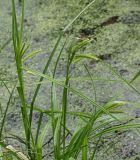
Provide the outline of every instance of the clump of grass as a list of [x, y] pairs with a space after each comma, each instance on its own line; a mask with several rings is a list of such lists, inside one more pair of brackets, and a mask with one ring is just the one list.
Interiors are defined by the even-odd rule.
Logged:
[[[26, 142], [25, 140], [26, 149], [25, 154], [27, 153], [27, 157], [23, 154], [18, 152], [11, 146], [6, 146], [3, 140], [4, 138], [3, 131], [6, 115], [9, 105], [14, 89], [10, 93], [10, 97], [7, 106], [6, 110], [5, 110], [1, 127], [0, 140], [0, 146], [8, 150], [9, 156], [11, 160], [16, 158], [26, 160], [26, 159], [37, 160], [41, 160], [47, 158], [43, 154], [44, 145], [51, 128], [52, 132], [53, 148], [52, 154], [53, 159], [60, 160], [75, 160], [81, 158], [82, 160], [86, 160], [88, 159], [93, 160], [96, 154], [98, 146], [102, 138], [109, 134], [115, 133], [113, 131], [120, 130], [136, 129], [140, 128], [140, 124], [136, 123], [132, 123], [132, 118], [128, 116], [126, 117], [122, 110], [117, 109], [125, 105], [129, 102], [119, 101], [115, 101], [111, 100], [103, 105], [98, 104], [96, 100], [96, 89], [94, 85], [94, 81], [91, 73], [87, 66], [85, 65], [86, 70], [92, 83], [92, 88], [93, 86], [95, 96], [94, 100], [75, 88], [70, 86], [71, 72], [71, 67], [73, 64], [85, 59], [91, 59], [98, 60], [102, 62], [96, 55], [90, 54], [78, 54], [78, 51], [83, 47], [91, 42], [91, 40], [84, 40], [80, 42], [75, 43], [71, 43], [70, 47], [67, 50], [67, 55], [66, 70], [65, 77], [63, 82], [58, 80], [55, 76], [60, 58], [64, 51], [64, 49], [67, 43], [67, 37], [58, 55], [56, 55], [57, 49], [64, 34], [73, 23], [81, 16], [83, 12], [91, 6], [95, 2], [93, 1], [82, 10], [64, 29], [60, 34], [47, 62], [42, 73], [38, 71], [32, 70], [24, 66], [24, 62], [28, 59], [36, 55], [40, 50], [31, 52], [27, 54], [28, 49], [29, 51], [30, 44], [24, 41], [23, 31], [24, 13], [24, 0], [22, 0], [22, 13], [20, 27], [18, 27], [16, 10], [15, 7], [15, 2], [16, 1], [12, 0], [12, 35], [14, 51], [18, 77], [18, 83], [17, 88], [22, 107], [21, 108], [22, 118], [24, 126], [25, 136]], [[43, 79], [45, 79], [51, 83], [51, 100], [50, 109], [46, 110], [41, 109], [35, 106], [35, 101], [40, 89]], [[91, 104], [94, 108], [93, 112], [89, 113], [85, 112], [69, 111], [69, 92], [78, 96], [78, 97]], [[39, 81], [34, 92], [31, 104], [27, 104], [25, 88], [26, 83], [24, 79], [24, 72], [26, 71], [30, 74], [40, 77]], [[136, 88], [131, 84], [139, 75], [139, 72], [135, 75], [131, 82], [129, 82], [118, 75], [114, 69], [110, 65], [105, 63], [104, 65], [108, 66], [110, 70], [116, 74], [121, 80], [139, 94]], [[74, 131], [71, 131], [67, 121], [68, 116], [72, 117], [73, 116], [77, 117], [78, 121], [75, 121], [76, 125], [80, 124], [78, 122], [79, 120], [82, 126], [76, 127]], [[37, 129], [35, 135], [32, 130], [33, 118], [33, 112], [39, 112], [40, 116], [39, 116]], [[62, 93], [61, 108], [58, 104], [57, 91], [56, 89], [58, 86], [62, 88]], [[50, 65], [54, 56], [57, 56], [56, 62], [54, 65], [54, 69], [52, 73], [49, 69]], [[44, 123], [42, 119], [44, 114], [49, 119], [44, 128], [41, 127], [42, 123]], [[0, 152], [2, 157], [6, 156], [1, 150]], [[70, 135], [70, 139], [68, 139], [68, 135]], [[93, 142], [94, 146], [91, 145]]]

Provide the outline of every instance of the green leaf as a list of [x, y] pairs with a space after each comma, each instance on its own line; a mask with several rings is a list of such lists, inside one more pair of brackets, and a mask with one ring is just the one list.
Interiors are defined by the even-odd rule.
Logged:
[[[94, 100], [85, 95], [81, 92], [77, 90], [76, 89], [65, 85], [66, 84], [61, 83], [57, 80], [45, 74], [39, 73], [41, 72], [34, 71], [30, 69], [24, 67], [23, 69], [27, 71], [29, 73], [34, 75], [38, 75], [39, 76], [40, 74], [41, 77], [46, 78], [50, 81], [59, 85], [65, 88], [70, 89], [68, 90], [74, 93], [85, 100], [86, 100], [95, 106], [96, 106], [101, 109], [104, 113], [109, 114], [112, 118], [113, 116], [105, 109], [103, 109], [105, 108], [95, 102]], [[119, 121], [115, 116], [114, 119], [117, 119], [115, 120]]]
[[37, 144], [38, 140], [39, 133], [42, 121], [43, 113], [42, 111], [40, 114], [40, 115], [38, 123], [37, 132], [36, 130], [36, 135], [35, 144]]
[[25, 57], [21, 60], [24, 62], [29, 59], [34, 57], [36, 55], [42, 51], [40, 50], [36, 50], [38, 51], [34, 51], [30, 53]]
[[46, 137], [48, 133], [49, 128], [51, 123], [49, 121], [44, 128], [41, 132], [41, 133], [38, 138], [37, 147], [38, 156], [38, 160], [42, 160], [42, 147]]
[[84, 59], [92, 59], [97, 61], [101, 60], [95, 55], [91, 54], [79, 54], [77, 55], [76, 55], [74, 59], [74, 63], [78, 62]]
[[21, 152], [17, 151], [13, 146], [9, 145], [7, 147], [6, 145], [6, 150], [10, 151], [14, 156], [20, 160], [29, 160], [26, 155], [25, 155]]
[[91, 1], [78, 15], [71, 21], [70, 22], [64, 29], [63, 32], [66, 32], [73, 23], [86, 11], [95, 1], [95, 0]]
[[55, 159], [58, 160], [60, 159], [61, 146], [60, 142], [61, 134], [60, 135], [61, 127], [61, 116], [59, 116], [56, 121], [57, 121], [56, 124], [54, 135], [54, 151]]
[[84, 141], [82, 151], [82, 160], [87, 160], [88, 158], [88, 138], [86, 137], [85, 136]]
[[11, 42], [11, 38], [10, 38], [1, 46], [0, 47], [0, 54], [2, 50]]
[[136, 80], [139, 76], [140, 75], [140, 71], [138, 71], [135, 75], [130, 82], [131, 83]]
[[128, 102], [122, 101], [113, 101], [106, 103], [104, 106], [104, 108], [111, 110], [112, 109], [117, 108], [121, 106], [123, 106], [127, 104], [128, 104]]
[[74, 53], [75, 52], [76, 52], [83, 47], [90, 43], [92, 40], [86, 39], [87, 40], [83, 40], [83, 41], [78, 43], [78, 44], [71, 47], [70, 52]]
[[11, 101], [11, 100], [13, 96], [14, 91], [16, 86], [16, 83], [12, 90], [10, 94], [9, 99], [7, 103], [6, 109], [5, 109], [3, 118], [1, 123], [0, 132], [0, 140], [2, 140], [2, 135], [5, 123], [7, 114]]
[[123, 125], [116, 126], [109, 128], [105, 129], [102, 131], [90, 137], [90, 140], [92, 138], [93, 139], [97, 137], [100, 137], [100, 135], [105, 135], [113, 132], [117, 130], [124, 130], [133, 129], [140, 128], [140, 124], [121, 124]]
[[20, 52], [21, 56], [23, 56], [30, 47], [30, 43], [24, 42], [22, 45]]

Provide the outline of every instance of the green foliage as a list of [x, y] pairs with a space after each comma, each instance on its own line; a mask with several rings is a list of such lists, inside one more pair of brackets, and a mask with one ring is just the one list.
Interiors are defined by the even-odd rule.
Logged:
[[[33, 57], [41, 51], [37, 50], [30, 53], [26, 53], [30, 49], [30, 45], [24, 38], [24, 0], [22, 0], [22, 13], [20, 26], [19, 24], [18, 26], [15, 0], [12, 0], [12, 35], [15, 57], [18, 79], [18, 84], [17, 88], [21, 105], [22, 120], [24, 125], [25, 139], [25, 143], [27, 156], [20, 152], [19, 152], [11, 146], [7, 146], [3, 141], [4, 140], [3, 129], [5, 124], [5, 120], [14, 91], [15, 86], [12, 91], [12, 93], [2, 79], [2, 82], [10, 95], [5, 112], [3, 116], [0, 135], [0, 155], [4, 156], [3, 150], [7, 149], [7, 155], [12, 159], [16, 158], [22, 160], [41, 160], [46, 157], [43, 154], [45, 150], [44, 145], [48, 136], [52, 133], [53, 158], [57, 160], [76, 160], [80, 158], [83, 160], [93, 160], [98, 150], [98, 146], [101, 140], [108, 135], [112, 135], [117, 130], [122, 131], [132, 129], [140, 129], [140, 123], [134, 122], [131, 116], [126, 117], [125, 113], [121, 107], [123, 107], [130, 102], [111, 100], [104, 104], [97, 103], [96, 90], [91, 72], [86, 65], [84, 65], [86, 69], [94, 91], [94, 99], [90, 97], [75, 87], [71, 86], [71, 72], [73, 65], [77, 66], [77, 62], [88, 59], [100, 62], [112, 72], [126, 85], [139, 95], [140, 93], [131, 83], [139, 76], [139, 71], [130, 82], [125, 79], [120, 75], [116, 71], [111, 65], [101, 60], [96, 54], [90, 53], [91, 54], [80, 53], [85, 46], [89, 45], [92, 41], [88, 39], [76, 42], [72, 42], [68, 43], [68, 39], [65, 35], [65, 33], [73, 24], [95, 1], [95, 0], [91, 2], [61, 31], [49, 57], [45, 65], [43, 72], [37, 71], [34, 69], [30, 69], [25, 66], [25, 61]], [[51, 83], [51, 90], [49, 93], [51, 102], [49, 108], [44, 110], [34, 105], [44, 79]], [[94, 109], [90, 112], [81, 112], [74, 110], [69, 110], [70, 98], [70, 93], [71, 93], [86, 102], [88, 107], [89, 103]], [[25, 72], [38, 77], [39, 81], [36, 83], [36, 87], [32, 99], [31, 104], [28, 105], [26, 91], [26, 82], [24, 78]], [[63, 80], [56, 79], [56, 72], [58, 68], [58, 64], [63, 53], [65, 54], [67, 58], [65, 71]], [[36, 111], [39, 113], [38, 124], [35, 135], [33, 132], [33, 115]], [[74, 115], [77, 119], [75, 125], [81, 124], [80, 127], [72, 129], [68, 122], [69, 117], [73, 117]], [[53, 72], [50, 71], [50, 64], [52, 63], [55, 56], [57, 57], [54, 66]], [[59, 45], [63, 37], [65, 40], [62, 47]], [[0, 51], [9, 43], [9, 39], [1, 48]], [[43, 116], [47, 117], [47, 122], [43, 122]], [[61, 95], [62, 99], [58, 98], [58, 94]], [[61, 88], [60, 92], [57, 91], [58, 88]], [[62, 48], [58, 52], [58, 47]], [[21, 139], [17, 136], [14, 136], [18, 139]], [[70, 47], [66, 47], [67, 44]], [[94, 146], [90, 145], [94, 143]]]

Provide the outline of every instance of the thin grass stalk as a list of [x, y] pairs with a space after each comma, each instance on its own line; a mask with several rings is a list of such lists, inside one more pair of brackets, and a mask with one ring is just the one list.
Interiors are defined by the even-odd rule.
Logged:
[[93, 135], [88, 138], [92, 139], [97, 138], [101, 136], [101, 134], [104, 135], [114, 132], [116, 130], [123, 130], [136, 129], [140, 128], [140, 124], [136, 123], [137, 124], [125, 124], [113, 127], [105, 129], [99, 133]]
[[57, 120], [54, 134], [54, 139], [53, 137], [54, 143], [54, 155], [56, 160], [59, 160], [60, 159], [61, 151], [61, 116], [60, 116], [56, 118], [58, 119]]
[[2, 104], [0, 102], [0, 112], [2, 118], [3, 113]]
[[[58, 107], [55, 105], [57, 105], [55, 85], [52, 81], [51, 94], [51, 110], [52, 126], [53, 136], [54, 148], [54, 152], [56, 160], [59, 159], [60, 155], [60, 149], [61, 151], [60, 147], [61, 143], [60, 145], [61, 133], [60, 135], [61, 125], [60, 120], [62, 119], [58, 118], [58, 120], [56, 120], [54, 114], [55, 116], [54, 109], [54, 108]], [[55, 75], [57, 67], [59, 61], [65, 46], [67, 41], [67, 37], [61, 49], [56, 61], [53, 73], [53, 77], [54, 79]]]
[[102, 135], [101, 133], [100, 137], [99, 137], [94, 149], [92, 154], [90, 158], [90, 160], [94, 160], [95, 155], [100, 141], [102, 136]]
[[[106, 80], [108, 79], [98, 78], [93, 78], [93, 77], [91, 74], [93, 81], [99, 81], [108, 82], [119, 83], [123, 81], [119, 79], [117, 80], [110, 79]], [[91, 78], [86, 76], [82, 77], [78, 77], [80, 76], [76, 77], [71, 77], [71, 81], [90, 81], [91, 79]], [[41, 83], [41, 84], [45, 84], [50, 82], [43, 80], [45, 81], [38, 83], [40, 82], [35, 82], [27, 84], [29, 83], [26, 84], [28, 85], [37, 85]], [[55, 78], [60, 82], [64, 82], [65, 80], [65, 78]], [[4, 81], [7, 82], [9, 81]]]
[[71, 25], [85, 12], [96, 0], [94, 0], [88, 4], [75, 18], [65, 27], [63, 31], [66, 32]]
[[39, 133], [42, 121], [43, 116], [43, 112], [41, 112], [40, 115], [38, 123], [37, 131], [36, 135], [35, 144], [36, 146], [38, 142]]
[[7, 90], [10, 95], [11, 93], [6, 83], [5, 84], [5, 80], [4, 82], [0, 77], [0, 80]]
[[[67, 111], [67, 114], [72, 116], [76, 116], [86, 118], [90, 118], [91, 116], [91, 114], [84, 112], [85, 113], [81, 112], [71, 111]], [[50, 116], [51, 117], [52, 110], [43, 110], [39, 108], [35, 107], [34, 106], [34, 111], [36, 111], [40, 113], [42, 112], [43, 113]], [[63, 111], [56, 110], [55, 111], [54, 109], [53, 114], [60, 114], [61, 116], [62, 112]], [[29, 105], [28, 108], [30, 108]]]
[[105, 62], [104, 62], [101, 60], [102, 63], [109, 68], [112, 72], [113, 73], [119, 77], [122, 81], [123, 82], [128, 86], [139, 95], [140, 95], [140, 91], [139, 91], [131, 84], [131, 80], [129, 83], [127, 80], [117, 73], [115, 69], [109, 64]]
[[[96, 0], [94, 0], [86, 6], [72, 21], [68, 24], [60, 34], [60, 35], [52, 51], [48, 61], [45, 66], [44, 71], [43, 69], [43, 73], [44, 75], [47, 71], [49, 66], [56, 51], [56, 49], [57, 49], [61, 39], [64, 34], [73, 23], [87, 10], [95, 1]], [[37, 86], [35, 90], [31, 104], [31, 106], [29, 118], [29, 121], [30, 127], [32, 122], [33, 109], [35, 101], [41, 86], [41, 82], [42, 82], [44, 78], [42, 77], [41, 77]]]
[[[30, 112], [29, 117], [29, 123], [31, 127], [32, 122], [33, 110], [35, 101], [41, 86], [41, 83], [40, 82], [42, 82], [44, 78], [45, 77], [41, 77], [39, 81], [39, 84], [37, 86], [35, 90], [31, 104]], [[45, 66], [44, 71], [43, 69], [43, 73], [44, 75], [47, 71], [53, 57], [55, 53], [61, 39], [63, 34], [60, 34], [60, 35], [56, 43], [52, 52], [46, 65]]]
[[[67, 110], [68, 100], [67, 102], [68, 98], [68, 92], [67, 88], [64, 88], [63, 92], [63, 96], [62, 103], [63, 103], [62, 108], [62, 116], [63, 130], [63, 156], [65, 153], [65, 142], [66, 132], [65, 134], [66, 126], [66, 122]], [[68, 86], [69, 80], [69, 75], [67, 70], [67, 73], [66, 78], [65, 85]], [[64, 159], [65, 160], [65, 156]]]
[[[54, 84], [55, 85], [52, 81], [51, 94], [51, 100], [52, 104], [51, 105], [52, 119], [53, 133], [54, 134], [55, 127], [54, 118], [54, 110], [53, 97]], [[64, 43], [58, 56], [56, 61], [53, 73], [53, 78], [55, 78], [55, 75], [57, 67], [58, 64], [63, 51], [67, 41], [67, 37]]]
[[45, 75], [39, 72], [29, 69], [24, 67], [24, 71], [25, 70], [29, 73], [33, 75], [36, 75], [41, 76], [47, 79], [51, 82], [53, 82], [58, 85], [62, 87], [68, 88], [67, 89], [80, 97], [85, 100], [89, 102], [93, 105], [101, 109], [102, 109], [103, 112], [109, 115], [113, 118], [117, 120], [116, 121], [120, 122], [119, 119], [118, 119], [111, 114], [105, 109], [104, 108], [104, 107], [100, 105], [92, 99], [85, 95], [83, 93], [76, 89], [65, 85], [62, 83], [59, 82], [61, 81], [57, 81], [57, 80], [53, 78], [48, 76], [49, 75]]
[[0, 47], [0, 54], [1, 52], [5, 47], [6, 49], [6, 46], [10, 43], [12, 38], [10, 38], [1, 46]]
[[[95, 103], [97, 100], [96, 89], [93, 78], [87, 66], [88, 65], [84, 65], [85, 68], [91, 80], [92, 84], [92, 88], [94, 92], [93, 91], [94, 98]], [[96, 111], [96, 105], [95, 107], [95, 113]]]
[[[21, 100], [22, 106], [21, 108], [22, 116], [24, 127], [26, 138], [27, 146], [28, 150], [28, 154], [32, 157], [31, 155], [30, 138], [29, 130], [31, 129], [29, 125], [27, 109], [26, 101], [25, 97], [24, 84], [23, 73], [22, 66], [23, 66], [22, 62], [21, 47], [21, 42], [23, 40], [19, 38], [22, 38], [23, 27], [24, 15], [22, 15], [21, 26], [21, 28], [20, 33], [18, 30], [17, 19], [16, 15], [15, 2], [16, 1], [12, 0], [12, 32], [13, 44], [15, 53], [15, 57], [17, 70], [19, 83], [19, 87], [17, 87], [18, 92]], [[22, 14], [24, 14], [24, 0], [22, 0]], [[32, 141], [34, 144], [33, 140], [32, 138]]]
[[9, 99], [7, 103], [6, 110], [5, 108], [4, 114], [1, 125], [0, 132], [0, 141], [2, 141], [2, 137], [3, 129], [4, 127], [7, 114], [11, 101], [13, 95], [16, 85], [17, 84], [15, 84], [10, 94]]
[[[24, 0], [22, 0], [22, 14], [21, 23], [19, 36], [20, 46], [22, 42], [23, 31], [24, 21]], [[20, 47], [21, 49], [21, 46]]]
[[82, 151], [82, 160], [88, 160], [88, 138], [86, 136], [84, 139]]
[[[66, 88], [64, 87], [63, 91], [62, 106], [62, 116], [63, 132], [63, 155], [65, 155], [65, 145], [66, 137], [65, 139], [66, 135], [66, 131], [65, 133], [66, 127], [66, 121], [67, 115], [68, 99], [68, 88]], [[66, 71], [66, 75], [65, 86], [69, 86], [70, 68], [72, 62], [76, 52], [75, 50], [73, 51], [72, 52], [72, 47], [71, 45], [68, 53], [68, 57]], [[63, 159], [65, 160], [65, 156], [63, 156]]]

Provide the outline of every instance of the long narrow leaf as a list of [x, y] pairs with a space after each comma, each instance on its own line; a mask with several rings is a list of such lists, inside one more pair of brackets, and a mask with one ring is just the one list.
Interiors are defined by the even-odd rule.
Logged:
[[38, 160], [42, 160], [42, 147], [46, 137], [47, 136], [50, 125], [50, 122], [48, 122], [42, 131], [38, 138], [37, 146]]
[[7, 114], [11, 101], [13, 95], [16, 85], [16, 83], [12, 90], [10, 94], [9, 100], [8, 100], [6, 108], [4, 114], [1, 125], [0, 132], [0, 142], [2, 139], [2, 135], [5, 122]]
[[10, 38], [1, 46], [0, 47], [0, 54], [2, 50], [11, 42], [11, 38]]

